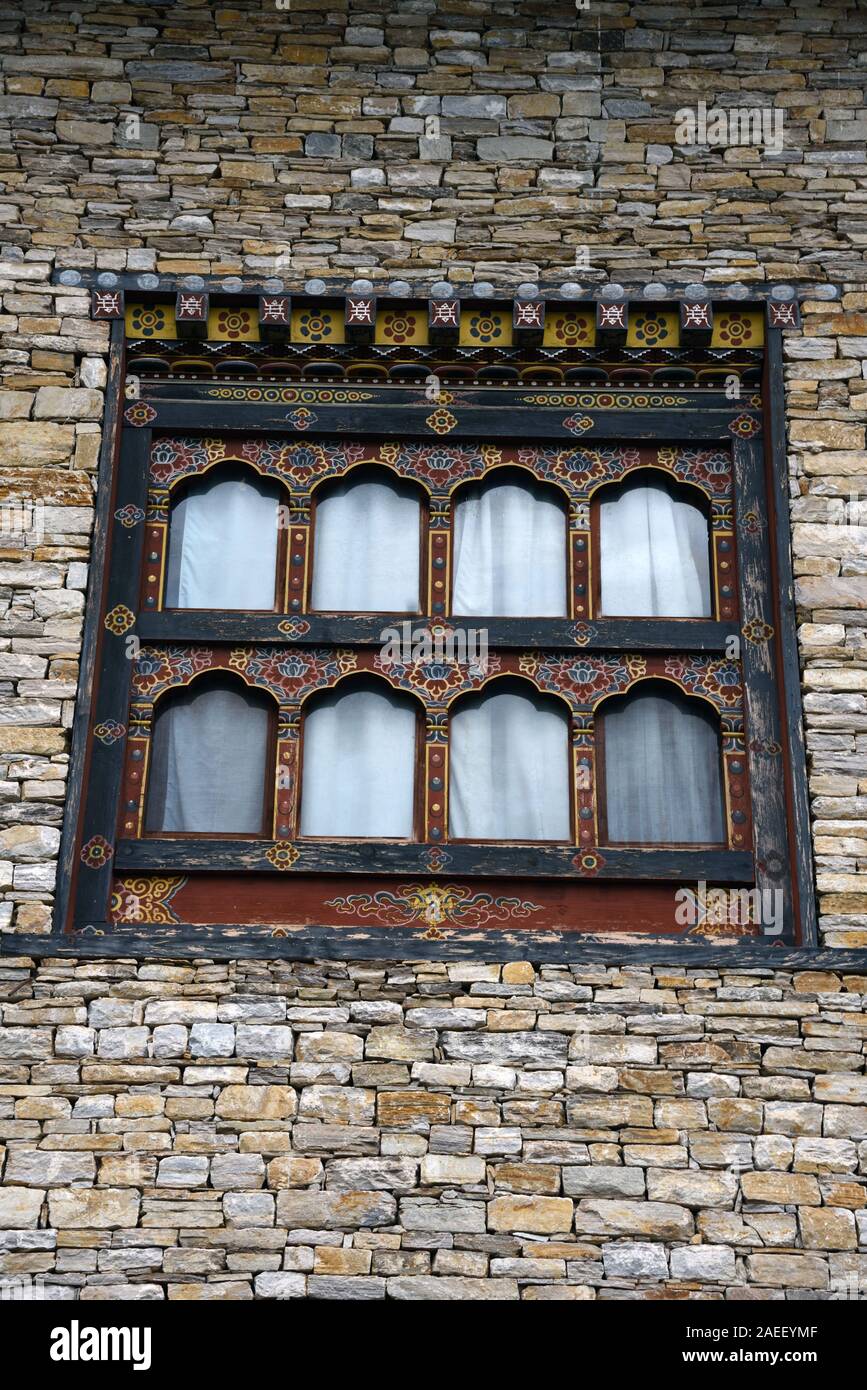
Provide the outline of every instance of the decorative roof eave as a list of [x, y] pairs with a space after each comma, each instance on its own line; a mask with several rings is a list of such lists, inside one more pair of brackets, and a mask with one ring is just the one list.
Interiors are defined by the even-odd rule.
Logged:
[[842, 288], [824, 281], [789, 283], [755, 282], [747, 284], [740, 281], [706, 283], [686, 280], [681, 283], [664, 283], [660, 281], [584, 282], [569, 279], [514, 283], [481, 281], [457, 285], [444, 280], [361, 279], [340, 275], [324, 275], [313, 278], [200, 275], [63, 269], [53, 272], [52, 283], [72, 288], [119, 289], [127, 293], [174, 296], [181, 291], [203, 291], [210, 295], [251, 298], [275, 293], [314, 300], [352, 295], [375, 295], [379, 301], [420, 302], [430, 299], [453, 298], [483, 302], [540, 298], [549, 302], [616, 302], [624, 298], [656, 305], [696, 300], [742, 305], [812, 299], [840, 300]]
[[[482, 281], [462, 290], [444, 281], [434, 283], [425, 298], [406, 281], [390, 281], [381, 294], [372, 280], [338, 278], [307, 280], [299, 292], [277, 279], [258, 281], [253, 279], [61, 270], [55, 275], [56, 283], [90, 289], [92, 318], [100, 320], [122, 320], [130, 311], [127, 328], [135, 336], [134, 320], [146, 312], [172, 324], [167, 332], [153, 336], [279, 340], [306, 336], [298, 320], [327, 315], [330, 340], [362, 345], [389, 340], [399, 343], [418, 341], [440, 346], [489, 343], [496, 339], [529, 348], [554, 341], [545, 321], [558, 314], [557, 323], [577, 317], [594, 344], [611, 347], [648, 345], [648, 324], [661, 339], [697, 346], [711, 345], [714, 340], [715, 316], [752, 314], [754, 337], [760, 322], [766, 331], [800, 328], [799, 292], [792, 285], [729, 285], [715, 290], [698, 282], [675, 288], [654, 281], [629, 288], [613, 282], [594, 287], [572, 282], [542, 286], [526, 282], [507, 290]], [[830, 298], [829, 286], [802, 286], [800, 294]], [[383, 325], [400, 319], [402, 338], [387, 332]], [[230, 318], [237, 321], [225, 335], [219, 330]]]

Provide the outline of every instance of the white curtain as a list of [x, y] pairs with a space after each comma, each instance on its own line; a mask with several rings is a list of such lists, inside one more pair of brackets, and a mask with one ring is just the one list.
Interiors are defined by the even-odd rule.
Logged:
[[494, 480], [462, 488], [454, 507], [454, 567], [452, 612], [457, 615], [496, 616], [565, 616], [567, 612], [566, 577], [567, 545], [567, 522], [565, 509], [553, 489], [528, 479], [498, 481]]
[[503, 682], [489, 693], [461, 701], [451, 718], [449, 741], [449, 833], [451, 837], [475, 840], [568, 840], [570, 836], [570, 759], [568, 714], [560, 704]]
[[604, 494], [600, 507], [601, 611], [606, 616], [659, 617], [703, 617], [711, 614], [708, 520], [700, 507], [662, 481], [643, 477], [641, 482]]
[[265, 784], [269, 751], [269, 706], [262, 697], [235, 687], [193, 688], [169, 700], [158, 710], [153, 738], [145, 828], [149, 831], [242, 834], [262, 833], [265, 802]]
[[301, 835], [318, 837], [412, 838], [415, 832], [414, 817], [417, 706], [414, 701], [377, 684], [339, 690], [317, 700], [304, 719], [301, 813]]
[[716, 717], [699, 702], [658, 690], [639, 690], [625, 700], [600, 711], [604, 734], [604, 764], [608, 841], [629, 843], [718, 844], [724, 840], [723, 824], [719, 732]]
[[278, 487], [259, 478], [255, 473], [245, 471], [237, 476], [207, 476], [172, 508], [165, 603], [167, 607], [228, 610], [237, 609], [274, 609], [278, 532], [278, 505], [283, 495]]
[[315, 516], [312, 608], [327, 612], [418, 612], [420, 605], [420, 499], [418, 489], [393, 477], [384, 469], [370, 468], [354, 472], [337, 486], [326, 489], [316, 503]]

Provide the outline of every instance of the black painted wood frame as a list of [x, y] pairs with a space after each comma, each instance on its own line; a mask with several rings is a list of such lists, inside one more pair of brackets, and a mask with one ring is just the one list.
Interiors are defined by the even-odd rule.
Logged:
[[[552, 930], [455, 930], [444, 940], [423, 940], [414, 929], [315, 926], [278, 932], [242, 926], [116, 926], [107, 920], [112, 866], [131, 872], [206, 868], [233, 871], [258, 869], [267, 842], [115, 840], [124, 743], [94, 740], [93, 727], [127, 721], [134, 640], [279, 641], [278, 617], [163, 613], [139, 614], [135, 628], [107, 630], [103, 615], [115, 611], [137, 615], [144, 529], [111, 523], [118, 502], [145, 510], [151, 437], [154, 430], [228, 433], [292, 432], [284, 409], [209, 401], [196, 383], [187, 385], [188, 398], [145, 397], [145, 415], [123, 425], [124, 335], [120, 321], [112, 323], [107, 413], [100, 462], [94, 545], [53, 932], [50, 936], [4, 934], [0, 954], [99, 956], [357, 958], [532, 959], [567, 962], [611, 960], [695, 966], [867, 968], [867, 951], [818, 950], [790, 554], [780, 332], [767, 331], [763, 434], [735, 425], [758, 418], [741, 404], [695, 391], [688, 410], [599, 410], [582, 442], [725, 442], [733, 448], [738, 528], [742, 647], [756, 840], [755, 883], [783, 894], [786, 929], [782, 937], [723, 944], [693, 937], [644, 940]], [[753, 868], [752, 855], [725, 851], [606, 849], [610, 875], [622, 878], [744, 882]], [[463, 408], [448, 441], [511, 437], [577, 443], [561, 411], [508, 405], [508, 393], [490, 392], [490, 403]], [[304, 436], [421, 437], [429, 403], [391, 405], [386, 391], [375, 410], [320, 404]], [[450, 872], [561, 876], [569, 861], [561, 847], [450, 847], [461, 859]], [[676, 624], [650, 622], [627, 636], [622, 625], [595, 621], [593, 647], [677, 650]], [[570, 645], [558, 622], [491, 623], [493, 642], [503, 646]], [[355, 871], [413, 871], [422, 845], [359, 846]], [[334, 642], [370, 640], [364, 619], [322, 618], [306, 640]], [[739, 629], [711, 621], [692, 625], [690, 650], [721, 651]], [[310, 846], [305, 869], [327, 869], [328, 847]], [[82, 874], [81, 850], [92, 841], [97, 862]], [[77, 930], [69, 930], [71, 903]]]

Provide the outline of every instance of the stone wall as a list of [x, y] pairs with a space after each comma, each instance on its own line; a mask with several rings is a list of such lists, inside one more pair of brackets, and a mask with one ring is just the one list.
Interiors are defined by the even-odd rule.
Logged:
[[[58, 268], [281, 274], [290, 288], [324, 272], [428, 285], [548, 279], [808, 283], [803, 331], [786, 339], [792, 509], [821, 924], [827, 946], [867, 946], [867, 504], [867, 276], [866, 267], [867, 13], [846, 1], [808, 5], [597, 3], [583, 13], [565, 0], [292, 0], [288, 12], [262, 0], [172, 5], [18, 0], [0, 13], [0, 508], [0, 931], [48, 931], [75, 689], [106, 371], [107, 329], [90, 321], [85, 293], [49, 283]], [[828, 1295], [866, 1278], [867, 1110], [861, 977], [708, 970], [464, 966], [85, 963], [0, 960], [0, 1278], [46, 1276], [58, 1291], [171, 1297], [360, 1296], [620, 1297], [661, 1292], [768, 1298]], [[783, 111], [786, 149], [773, 157], [752, 146], [687, 151], [675, 141], [674, 113], [700, 100]], [[588, 245], [592, 271], [575, 273], [576, 248]], [[822, 295], [827, 280], [843, 287], [839, 303]]]
[[6, 1149], [4, 1186], [0, 1187], [0, 1268], [7, 1277], [41, 1276], [52, 1296], [69, 1298], [420, 1298], [854, 1297], [867, 1286], [867, 1097], [860, 1004], [867, 976], [699, 970], [466, 964], [85, 964], [0, 961], [5, 1023], [0, 1035], [0, 1129]]

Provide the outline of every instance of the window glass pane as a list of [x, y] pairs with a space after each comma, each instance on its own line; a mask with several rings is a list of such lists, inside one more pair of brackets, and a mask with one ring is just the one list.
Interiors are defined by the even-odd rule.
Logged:
[[309, 709], [304, 721], [301, 833], [308, 836], [413, 838], [417, 707], [412, 699], [395, 693], [376, 681], [322, 696]]
[[274, 609], [275, 599], [278, 534], [278, 505], [282, 498], [280, 487], [247, 470], [231, 475], [208, 475], [186, 492], [172, 509], [171, 516], [165, 604], [172, 608], [246, 609]]
[[621, 701], [606, 703], [600, 716], [604, 737], [604, 768], [608, 842], [691, 844], [720, 844], [724, 841], [720, 757], [719, 729], [715, 716], [703, 703], [656, 687], [642, 688]]
[[226, 687], [192, 687], [158, 705], [153, 737], [145, 828], [150, 831], [238, 834], [257, 834], [263, 830], [266, 773], [269, 760], [269, 702], [259, 694], [234, 686]]
[[502, 616], [565, 616], [567, 611], [566, 582], [567, 525], [565, 506], [554, 490], [520, 475], [508, 474], [507, 479], [473, 484], [461, 490], [454, 507], [454, 570], [452, 612], [457, 615]]
[[533, 692], [522, 682], [498, 682], [489, 692], [460, 701], [451, 717], [449, 743], [449, 834], [457, 839], [566, 840], [570, 838], [569, 714], [559, 702]]
[[337, 485], [326, 487], [316, 496], [313, 575], [311, 604], [314, 609], [331, 612], [417, 612], [419, 608], [421, 502], [418, 489], [395, 478], [380, 468], [357, 470]]
[[600, 507], [601, 612], [610, 616], [702, 617], [711, 615], [708, 520], [703, 510], [684, 493], [663, 480], [641, 475], [639, 481], [604, 491]]

